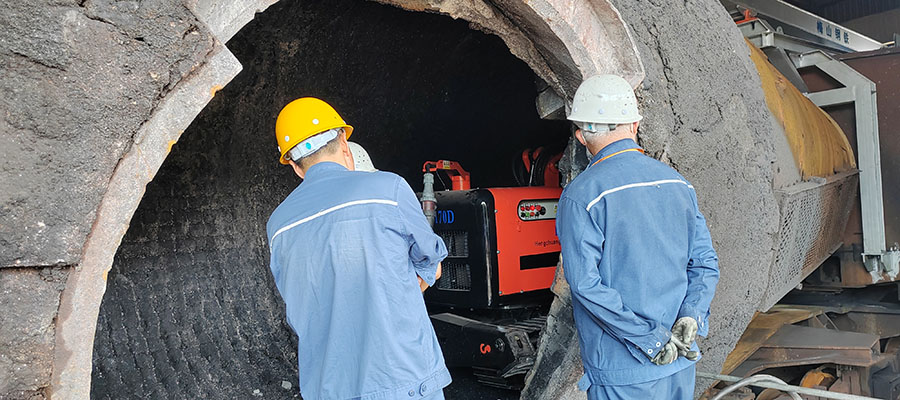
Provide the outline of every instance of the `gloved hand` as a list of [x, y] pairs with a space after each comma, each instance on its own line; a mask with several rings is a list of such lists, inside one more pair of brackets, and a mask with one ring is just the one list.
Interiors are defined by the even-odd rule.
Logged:
[[652, 363], [658, 365], [666, 365], [671, 363], [675, 361], [679, 355], [679, 351], [675, 343], [670, 340], [651, 360]]
[[678, 350], [678, 355], [683, 356], [693, 362], [699, 358], [700, 353], [696, 351], [690, 351], [696, 338], [698, 330], [698, 323], [693, 317], [682, 317], [676, 321], [672, 329], [672, 336], [669, 343], [674, 343]]

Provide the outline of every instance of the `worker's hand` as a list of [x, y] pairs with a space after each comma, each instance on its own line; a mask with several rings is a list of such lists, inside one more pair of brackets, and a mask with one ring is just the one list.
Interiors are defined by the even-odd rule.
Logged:
[[660, 366], [669, 364], [673, 362], [677, 359], [679, 350], [673, 342], [669, 340], [657, 354], [654, 358], [650, 359], [652, 363]]
[[[419, 282], [420, 290], [424, 293], [425, 290], [429, 287], [427, 284], [421, 277], [417, 276], [418, 282]], [[440, 262], [439, 263], [437, 267], [435, 280], [439, 279], [441, 276], [442, 270], [442, 266]]]
[[676, 346], [678, 355], [686, 358], [691, 361], [695, 361], [699, 359], [700, 355], [699, 351], [694, 351], [690, 350], [691, 346], [690, 344], [684, 344], [677, 338], [673, 335], [669, 342], [672, 343]]
[[672, 329], [672, 336], [670, 342], [675, 344], [678, 349], [678, 354], [686, 358], [691, 361], [696, 361], [699, 357], [699, 352], [690, 350], [697, 336], [698, 328], [698, 323], [693, 317], [682, 317], [676, 321]]

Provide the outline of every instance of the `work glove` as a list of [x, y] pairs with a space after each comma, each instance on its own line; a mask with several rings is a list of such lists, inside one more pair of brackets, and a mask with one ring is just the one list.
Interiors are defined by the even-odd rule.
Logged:
[[696, 338], [698, 330], [698, 323], [693, 317], [682, 317], [676, 321], [672, 329], [672, 335], [670, 341], [678, 348], [678, 355], [683, 356], [693, 362], [699, 358], [700, 352], [690, 350]]
[[663, 348], [657, 352], [656, 356], [651, 359], [651, 362], [656, 365], [660, 365], [660, 366], [669, 364], [675, 361], [679, 355], [679, 351], [675, 343], [670, 340]]

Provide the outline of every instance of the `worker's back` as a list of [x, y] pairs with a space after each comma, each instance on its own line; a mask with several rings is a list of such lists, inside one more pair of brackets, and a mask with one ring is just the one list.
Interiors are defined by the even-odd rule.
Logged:
[[[595, 159], [611, 156], [589, 167], [566, 187], [561, 199], [558, 229], [563, 246], [563, 266], [572, 287], [574, 310], [579, 331], [593, 334], [580, 336], [587, 373], [592, 384], [609, 385], [633, 384], [663, 378], [689, 366], [692, 362], [680, 356], [674, 363], [662, 366], [653, 365], [650, 361], [668, 340], [669, 332], [680, 312], [688, 289], [688, 265], [691, 260], [698, 215], [693, 187], [673, 169], [634, 150], [637, 146], [630, 138], [612, 143], [602, 150]], [[618, 294], [607, 300], [618, 304], [586, 304], [596, 300], [577, 296], [581, 288], [586, 294], [593, 289], [575, 286], [599, 284], [613, 289]], [[610, 312], [610, 319], [615, 320], [627, 314], [636, 317], [615, 326], [605, 325], [591, 316], [590, 307], [620, 310]], [[595, 275], [599, 272], [599, 282], [593, 282], [581, 275], [569, 278], [569, 266]], [[706, 312], [701, 316], [693, 316], [700, 321], [701, 333], [706, 334]]]
[[[384, 172], [355, 172], [334, 163], [324, 162], [310, 167], [303, 183], [272, 213], [267, 226], [271, 254], [271, 269], [277, 286], [285, 302], [288, 321], [298, 335], [298, 354], [301, 395], [309, 399], [382, 398], [408, 398], [410, 394], [427, 395], [449, 383], [449, 376], [420, 292], [414, 264], [424, 260], [411, 260], [411, 242], [416, 234], [409, 232], [409, 219], [417, 217], [427, 226], [420, 210], [409, 210], [417, 204], [410, 188], [399, 176]], [[447, 255], [443, 242], [429, 231], [431, 237], [420, 234], [418, 246], [430, 246], [430, 254]]]

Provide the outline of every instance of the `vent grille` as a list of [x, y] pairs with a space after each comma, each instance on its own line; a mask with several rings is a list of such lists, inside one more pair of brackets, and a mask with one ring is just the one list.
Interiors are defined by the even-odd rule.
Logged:
[[769, 274], [770, 282], [763, 309], [767, 309], [775, 304], [834, 252], [841, 244], [848, 217], [855, 200], [858, 186], [858, 175], [854, 172], [831, 176], [827, 180], [819, 178], [778, 190], [781, 221], [778, 244], [775, 260]]
[[443, 240], [448, 250], [448, 257], [453, 257], [466, 258], [469, 256], [468, 245], [468, 232], [460, 230], [447, 230], [447, 231], [436, 232]]
[[472, 289], [471, 284], [471, 270], [469, 265], [464, 261], [449, 260], [445, 259], [442, 264], [442, 277], [436, 281], [435, 287], [440, 290], [459, 291], [469, 291]]

